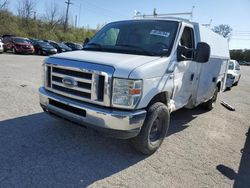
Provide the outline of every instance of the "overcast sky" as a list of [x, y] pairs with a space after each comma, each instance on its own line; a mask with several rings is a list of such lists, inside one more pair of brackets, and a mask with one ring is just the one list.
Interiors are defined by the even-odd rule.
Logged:
[[[195, 6], [193, 13], [193, 20], [202, 23], [209, 23], [212, 19], [212, 27], [221, 24], [229, 24], [233, 29], [233, 35], [230, 44], [230, 49], [242, 49], [246, 48], [250, 49], [250, 0], [210, 0], [205, 2], [204, 0], [177, 0], [173, 1], [167, 0], [126, 0], [122, 1], [114, 0], [71, 0], [73, 4], [70, 7], [70, 14], [71, 22], [73, 22], [76, 15], [81, 19], [78, 20], [79, 26], [88, 26], [91, 28], [95, 28], [99, 23], [101, 25], [113, 21], [127, 19], [132, 19], [135, 10], [139, 11], [144, 14], [152, 14], [154, 8], [156, 8], [158, 13], [190, 12], [193, 6]], [[66, 8], [65, 0], [34, 0], [37, 2], [36, 9], [38, 16], [42, 16], [48, 6], [50, 6], [51, 2], [56, 2], [61, 13], [64, 13]], [[17, 11], [18, 0], [10, 0], [10, 7], [12, 11]]]

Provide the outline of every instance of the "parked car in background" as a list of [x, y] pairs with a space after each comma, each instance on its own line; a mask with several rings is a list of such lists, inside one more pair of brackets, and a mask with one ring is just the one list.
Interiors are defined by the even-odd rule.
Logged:
[[41, 41], [34, 41], [33, 44], [35, 49], [35, 53], [39, 55], [52, 55], [57, 53], [57, 49], [55, 48], [47, 42]]
[[72, 51], [72, 49], [63, 43], [57, 43], [53, 41], [48, 41], [48, 43], [52, 46], [57, 49], [57, 53], [68, 52], [68, 51]]
[[242, 61], [237, 62], [241, 65], [250, 66], [250, 62]]
[[4, 43], [4, 51], [11, 51], [15, 54], [19, 53], [22, 54], [33, 54], [34, 52], [34, 48], [33, 46], [27, 38], [17, 37], [5, 37], [3, 41]]
[[234, 60], [230, 60], [229, 63], [228, 67], [227, 78], [226, 86], [229, 90], [232, 86], [234, 86], [238, 85], [241, 75], [240, 69], [240, 65], [239, 65], [238, 61]]
[[42, 40], [31, 38], [28, 39], [33, 46], [36, 42], [40, 41]]
[[2, 40], [0, 37], [0, 53], [3, 53], [4, 50]]
[[81, 50], [82, 50], [83, 46], [77, 43], [65, 42], [63, 43], [72, 49], [72, 51]]

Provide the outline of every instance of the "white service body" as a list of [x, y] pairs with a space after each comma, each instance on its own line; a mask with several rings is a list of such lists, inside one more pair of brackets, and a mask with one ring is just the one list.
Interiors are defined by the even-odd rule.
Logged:
[[[44, 63], [45, 69], [45, 84], [49, 81], [46, 81], [48, 66], [50, 71], [56, 67], [87, 72], [96, 75], [101, 75], [105, 77], [104, 96], [103, 101], [97, 101], [92, 97], [97, 95], [92, 91], [95, 84], [91, 83], [90, 100], [81, 100], [80, 96], [74, 97], [66, 93], [44, 86], [39, 89], [40, 93], [40, 103], [44, 110], [58, 116], [83, 124], [88, 124], [94, 128], [102, 128], [115, 131], [132, 132], [137, 129], [136, 133], [129, 136], [125, 136], [122, 138], [129, 138], [137, 135], [145, 119], [148, 105], [155, 99], [165, 102], [170, 112], [175, 111], [183, 107], [189, 108], [193, 108], [211, 99], [216, 87], [222, 92], [225, 88], [226, 76], [228, 67], [229, 55], [228, 43], [226, 39], [216, 34], [209, 29], [204, 27], [197, 23], [190, 22], [186, 20], [169, 18], [171, 20], [179, 22], [179, 26], [170, 55], [168, 57], [162, 56], [152, 56], [129, 54], [94, 51], [81, 51], [69, 52], [49, 57]], [[136, 80], [142, 80], [142, 92], [139, 102], [132, 108], [121, 108], [112, 104], [113, 80], [115, 78], [129, 79]], [[177, 61], [177, 49], [181, 39], [185, 27], [193, 29], [194, 43], [194, 47], [199, 42], [205, 42], [211, 46], [211, 52], [209, 61], [205, 63], [198, 63], [193, 60], [189, 60]], [[72, 111], [69, 112], [65, 106], [71, 106], [78, 109], [82, 109], [87, 112], [83, 118]], [[59, 103], [65, 104], [62, 109], [57, 103], [50, 104], [51, 99]], [[61, 87], [66, 87], [68, 86], [60, 84]], [[94, 78], [89, 82], [95, 82]]]

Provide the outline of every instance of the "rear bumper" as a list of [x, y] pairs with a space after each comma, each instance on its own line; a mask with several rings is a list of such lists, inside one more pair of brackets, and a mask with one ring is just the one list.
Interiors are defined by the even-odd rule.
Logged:
[[[125, 111], [112, 109], [93, 105], [80, 102], [63, 97], [46, 90], [43, 87], [39, 89], [40, 103], [45, 112], [73, 122], [99, 130], [103, 132], [108, 136], [116, 137], [117, 138], [126, 139], [134, 137], [138, 135], [143, 124], [146, 116], [146, 110]], [[75, 109], [80, 110], [83, 115], [79, 115], [73, 112]], [[62, 104], [62, 105], [53, 105], [55, 104]], [[64, 106], [61, 109], [60, 106]], [[69, 108], [69, 110], [66, 109]]]

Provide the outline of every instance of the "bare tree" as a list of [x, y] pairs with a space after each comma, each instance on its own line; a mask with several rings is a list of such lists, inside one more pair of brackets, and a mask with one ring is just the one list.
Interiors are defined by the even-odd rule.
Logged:
[[0, 0], [0, 10], [5, 10], [7, 8], [9, 1], [7, 0]]
[[232, 33], [232, 29], [229, 25], [223, 24], [216, 26], [213, 28], [213, 31], [221, 35], [225, 38], [229, 38], [227, 39], [230, 40]]
[[35, 13], [36, 2], [33, 0], [21, 0], [19, 1], [18, 10], [18, 15], [23, 18], [26, 22], [27, 23], [32, 17], [33, 14], [35, 19], [35, 17], [36, 11]]
[[45, 20], [50, 24], [48, 25], [52, 28], [50, 29], [53, 30], [57, 24], [61, 22], [63, 18], [61, 18], [63, 17], [59, 15], [59, 10], [58, 5], [54, 2], [56, 1], [52, 1], [50, 6], [47, 6], [45, 16]]

